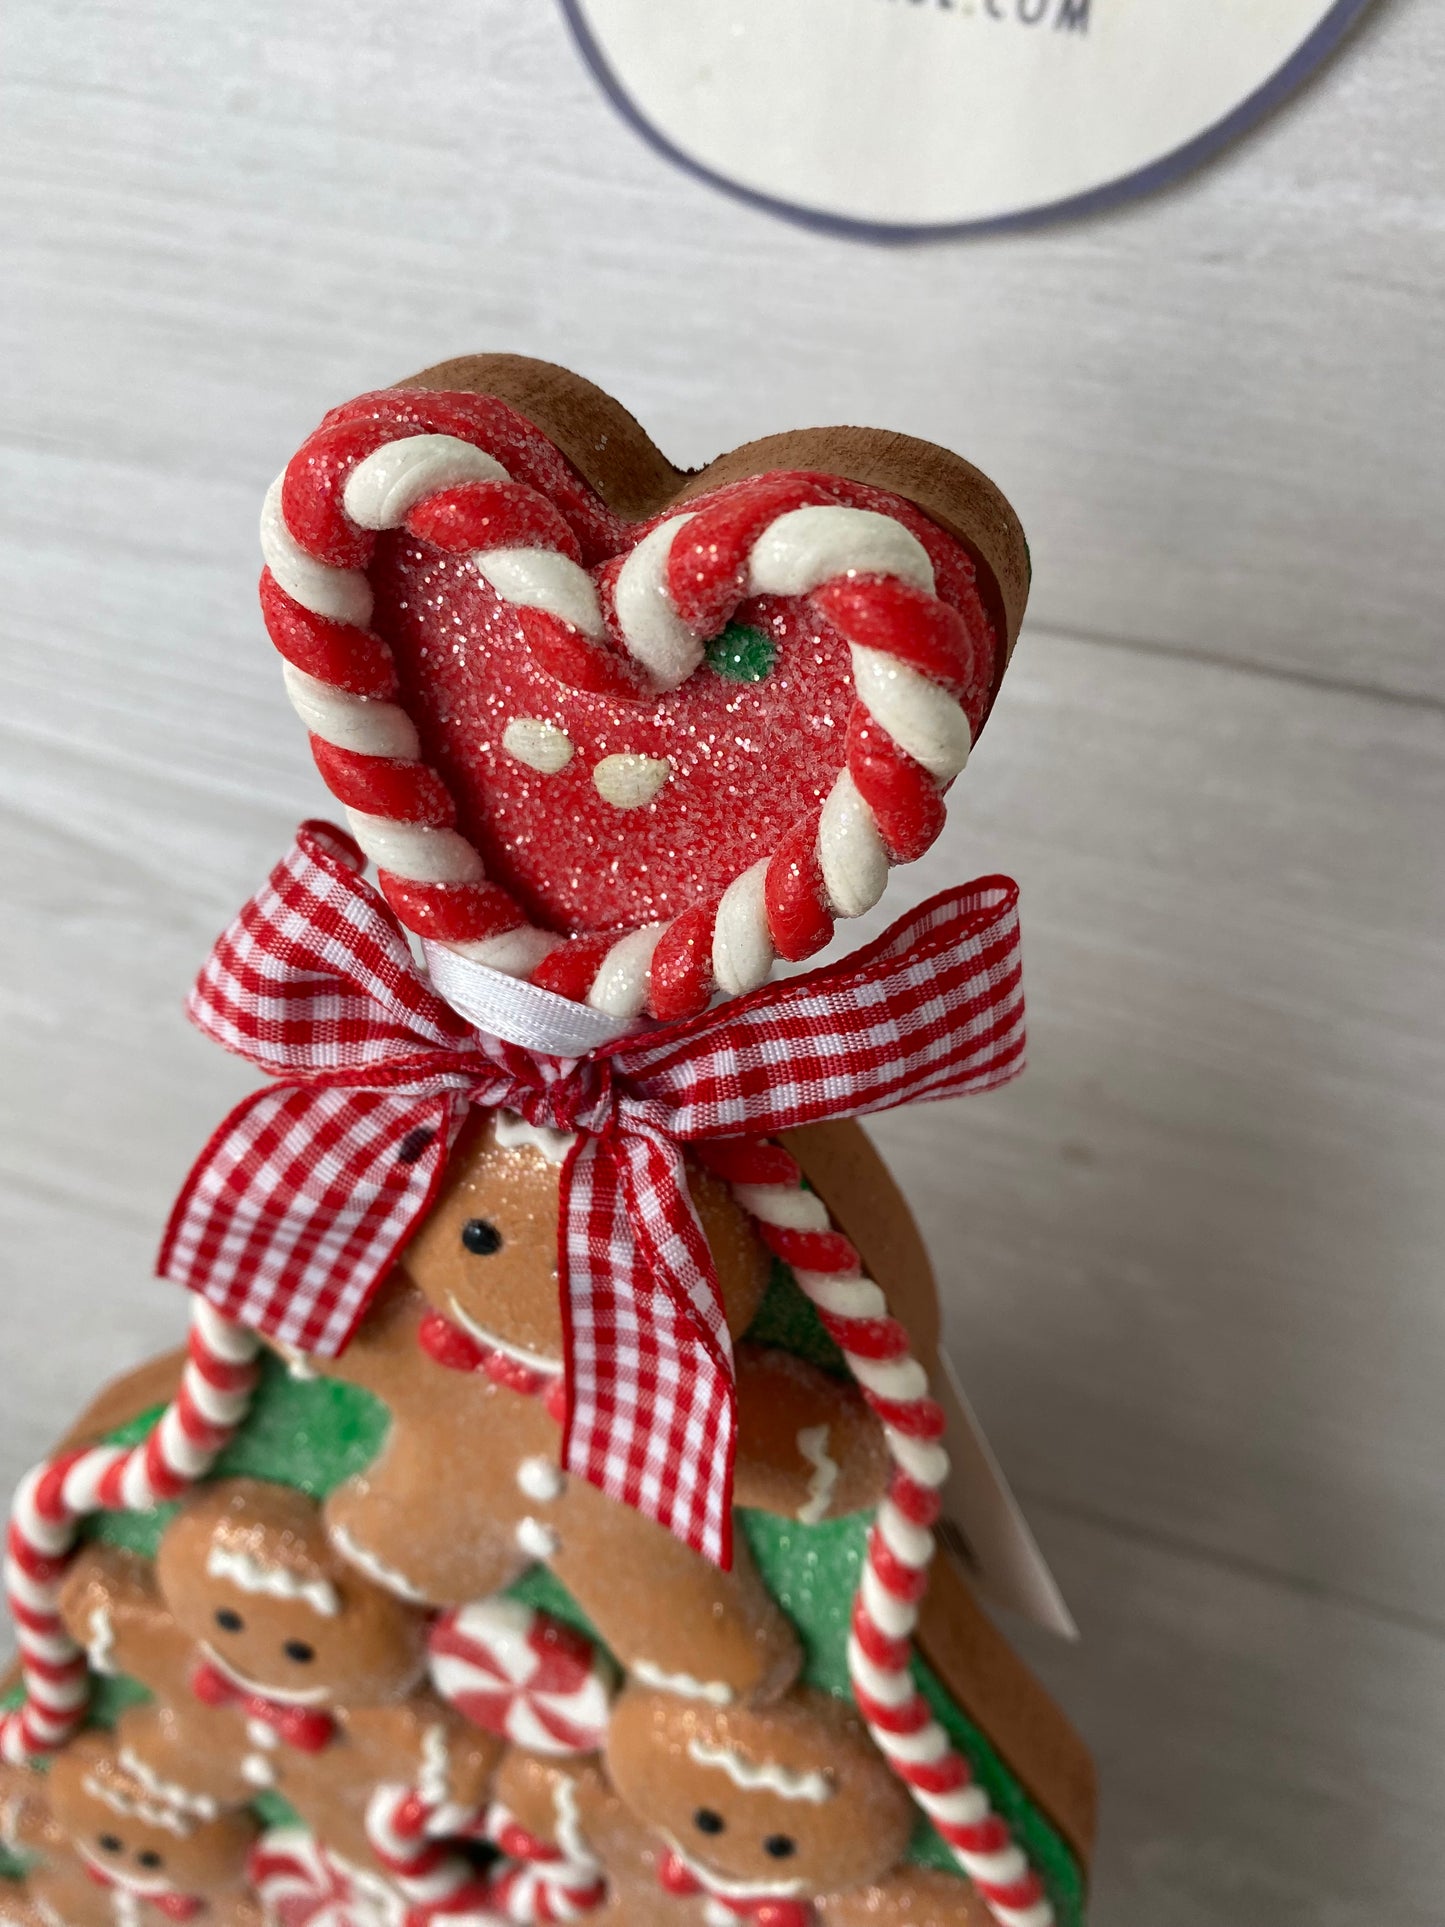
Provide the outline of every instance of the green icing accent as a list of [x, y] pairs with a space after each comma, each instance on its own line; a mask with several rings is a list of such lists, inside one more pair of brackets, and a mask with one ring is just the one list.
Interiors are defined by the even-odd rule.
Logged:
[[[863, 1513], [809, 1527], [752, 1510], [740, 1510], [738, 1517], [751, 1550], [769, 1588], [795, 1624], [805, 1651], [804, 1678], [808, 1683], [841, 1697], [850, 1697], [846, 1652], [851, 1609], [864, 1561], [870, 1514]], [[983, 1733], [953, 1703], [925, 1661], [915, 1657], [915, 1676], [937, 1715], [1001, 1814], [1007, 1817], [1049, 1889], [1062, 1927], [1082, 1927], [1084, 1897], [1081, 1871], [1068, 1845], [1030, 1801]], [[909, 1855], [917, 1863], [950, 1872], [958, 1870], [955, 1858], [931, 1825], [921, 1814]]]
[[[245, 1428], [216, 1464], [212, 1477], [249, 1476], [292, 1484], [319, 1498], [372, 1461], [383, 1442], [389, 1418], [380, 1403], [360, 1389], [323, 1378], [296, 1380], [280, 1362], [270, 1358]], [[847, 1698], [846, 1647], [850, 1614], [865, 1551], [868, 1514], [807, 1526], [753, 1511], [739, 1511], [740, 1528], [771, 1591], [796, 1625], [805, 1651], [805, 1679], [822, 1689]], [[920, 1688], [1046, 1880], [1062, 1927], [1082, 1927], [1084, 1882], [1071, 1850], [1026, 1795], [984, 1735], [956, 1708], [925, 1662], [914, 1662]], [[748, 1337], [792, 1351], [831, 1372], [847, 1374], [841, 1354], [787, 1268], [778, 1263]], [[90, 1535], [150, 1557], [175, 1506], [98, 1515], [87, 1524]], [[539, 1566], [509, 1590], [517, 1597], [597, 1638], [585, 1617], [552, 1574]], [[91, 1719], [108, 1727], [126, 1706], [146, 1697], [134, 1682], [118, 1678], [96, 1681]], [[957, 1863], [929, 1823], [921, 1819], [910, 1853], [917, 1863], [953, 1871]], [[271, 1825], [295, 1819], [279, 1796], [264, 1792], [254, 1802], [256, 1811]], [[118, 1443], [144, 1437], [158, 1413], [152, 1410], [112, 1435]]]
[[797, 1284], [789, 1268], [775, 1259], [763, 1302], [745, 1335], [748, 1340], [790, 1351], [835, 1376], [848, 1377], [844, 1354], [827, 1332], [815, 1307]]
[[24, 1877], [30, 1863], [25, 1857], [12, 1853], [0, 1844], [0, 1880], [16, 1881]]
[[739, 623], [731, 623], [719, 634], [705, 644], [705, 660], [713, 670], [728, 680], [745, 683], [760, 682], [771, 673], [777, 653], [775, 641], [762, 630]]
[[266, 1828], [299, 1827], [303, 1824], [295, 1809], [278, 1793], [271, 1789], [264, 1789], [257, 1792], [250, 1804], [252, 1809]]

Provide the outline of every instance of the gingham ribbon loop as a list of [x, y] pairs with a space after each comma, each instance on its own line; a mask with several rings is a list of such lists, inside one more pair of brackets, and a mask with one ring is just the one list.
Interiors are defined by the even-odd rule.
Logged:
[[735, 1410], [731, 1350], [711, 1255], [688, 1193], [682, 1147], [987, 1089], [1021, 1069], [1024, 1038], [1015, 884], [995, 876], [932, 899], [851, 959], [760, 990], [683, 1022], [627, 1036], [579, 1060], [541, 1057], [472, 1028], [427, 984], [384, 900], [361, 878], [361, 850], [333, 826], [312, 822], [211, 952], [187, 1007], [199, 1027], [275, 1079], [231, 1112], [200, 1156], [175, 1204], [160, 1255], [160, 1273], [201, 1293], [226, 1317], [308, 1352], [340, 1352], [381, 1280], [434, 1199], [453, 1138], [470, 1105], [506, 1107], [531, 1122], [578, 1134], [562, 1168], [559, 1250], [568, 1404], [562, 1459], [567, 1469], [650, 1516], [717, 1563], [729, 1563]]

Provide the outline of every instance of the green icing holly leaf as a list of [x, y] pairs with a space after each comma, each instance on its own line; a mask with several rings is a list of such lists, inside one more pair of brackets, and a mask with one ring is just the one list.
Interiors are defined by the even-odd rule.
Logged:
[[798, 1286], [789, 1267], [775, 1259], [763, 1301], [745, 1335], [749, 1341], [789, 1351], [835, 1376], [849, 1376], [843, 1353], [826, 1330], [815, 1307]]
[[772, 671], [777, 653], [775, 641], [762, 630], [739, 623], [731, 623], [719, 634], [705, 644], [706, 662], [715, 672], [729, 680], [744, 683], [763, 681]]

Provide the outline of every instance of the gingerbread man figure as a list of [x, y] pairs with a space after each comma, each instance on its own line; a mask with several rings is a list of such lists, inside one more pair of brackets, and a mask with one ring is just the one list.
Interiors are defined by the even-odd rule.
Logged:
[[241, 1803], [261, 1787], [275, 1786], [331, 1851], [365, 1871], [379, 1873], [365, 1828], [365, 1807], [378, 1784], [430, 1777], [461, 1810], [472, 1811], [483, 1801], [501, 1744], [465, 1722], [424, 1686], [429, 1615], [377, 1586], [333, 1551], [314, 1501], [290, 1487], [237, 1478], [197, 1489], [162, 1538], [155, 1567], [105, 1548], [87, 1549], [69, 1579], [62, 1604], [68, 1623], [95, 1655], [97, 1629], [109, 1665], [133, 1675], [158, 1695], [154, 1704], [124, 1714], [117, 1735], [130, 1771], [174, 1800], [217, 1811]]
[[259, 1910], [246, 1891], [247, 1859], [259, 1831], [254, 1818], [243, 1810], [204, 1817], [159, 1798], [122, 1763], [112, 1737], [98, 1732], [81, 1735], [58, 1756], [46, 1779], [46, 1797], [53, 1825], [51, 1840], [42, 1850], [46, 1864], [28, 1877], [27, 1888], [43, 1919], [64, 1921], [67, 1927], [128, 1927], [132, 1923], [195, 1921], [198, 1927], [259, 1927]]
[[658, 1879], [670, 1894], [703, 1896], [745, 1919], [766, 1902], [771, 1927], [815, 1927], [817, 1897], [875, 1883], [897, 1865], [906, 1850], [915, 1817], [911, 1800], [847, 1703], [814, 1689], [796, 1688], [767, 1708], [711, 1707], [632, 1687], [614, 1705], [605, 1752], [606, 1772], [622, 1802], [664, 1842]]
[[[447, 1187], [343, 1357], [317, 1366], [373, 1391], [392, 1411], [392, 1430], [378, 1461], [327, 1501], [326, 1519], [335, 1542], [367, 1575], [405, 1597], [453, 1607], [506, 1587], [535, 1562], [551, 1567], [628, 1671], [651, 1684], [720, 1703], [772, 1697], [787, 1688], [801, 1663], [796, 1638], [739, 1541], [732, 1571], [722, 1573], [651, 1521], [560, 1470], [563, 1340], [556, 1268], [560, 1165], [568, 1140], [500, 1112], [474, 1115], [453, 1152]], [[886, 1462], [879, 1430], [854, 1390], [788, 1355], [742, 1345], [738, 1350], [740, 1441], [736, 1486], [738, 1501], [814, 1521], [874, 1503], [884, 1484]], [[689, 1185], [716, 1264], [729, 1328], [737, 1336], [752, 1322], [765, 1289], [769, 1261], [723, 1184], [694, 1170]]]

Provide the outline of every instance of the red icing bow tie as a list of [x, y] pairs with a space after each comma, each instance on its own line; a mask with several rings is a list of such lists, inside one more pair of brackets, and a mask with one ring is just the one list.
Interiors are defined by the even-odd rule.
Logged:
[[679, 1854], [670, 1851], [658, 1864], [658, 1882], [668, 1893], [684, 1897], [702, 1894], [741, 1920], [752, 1923], [752, 1927], [815, 1927], [817, 1913], [808, 1902], [789, 1897], [781, 1898], [757, 1897], [744, 1899], [732, 1898], [717, 1892], [695, 1874]]
[[934, 898], [847, 961], [763, 988], [688, 1020], [626, 1037], [580, 1060], [538, 1056], [473, 1029], [422, 978], [390, 909], [362, 878], [359, 848], [333, 826], [312, 822], [213, 950], [188, 1003], [195, 1023], [277, 1080], [241, 1103], [216, 1131], [177, 1199], [159, 1259], [161, 1274], [201, 1292], [225, 1315], [303, 1351], [331, 1355], [343, 1349], [374, 1291], [437, 1194], [450, 1145], [470, 1105], [507, 1107], [532, 1124], [579, 1133], [562, 1169], [559, 1268], [566, 1341], [565, 1469], [645, 1512], [717, 1563], [729, 1564], [735, 1405], [731, 1350], [712, 1259], [686, 1188], [682, 1148], [991, 1088], [1022, 1068], [1023, 1029], [1015, 884], [995, 876]]
[[174, 1891], [162, 1890], [153, 1891], [131, 1886], [87, 1859], [83, 1863], [88, 1876], [98, 1886], [135, 1895], [173, 1920], [184, 1922], [192, 1919], [203, 1910], [205, 1903], [198, 1897]]
[[216, 1665], [202, 1661], [193, 1672], [190, 1683], [193, 1695], [212, 1707], [235, 1707], [251, 1719], [260, 1720], [275, 1731], [283, 1743], [303, 1752], [317, 1753], [330, 1743], [335, 1731], [335, 1722], [330, 1714], [320, 1709], [272, 1699], [243, 1686]]

